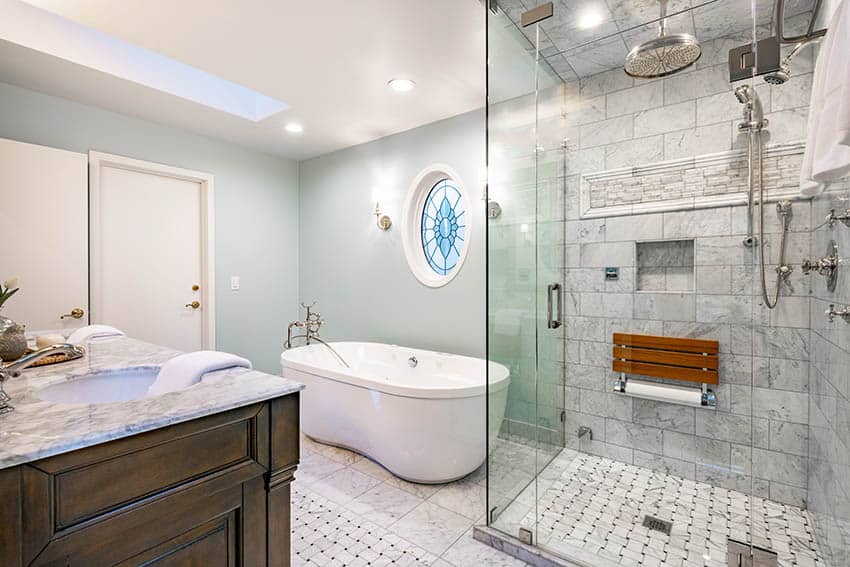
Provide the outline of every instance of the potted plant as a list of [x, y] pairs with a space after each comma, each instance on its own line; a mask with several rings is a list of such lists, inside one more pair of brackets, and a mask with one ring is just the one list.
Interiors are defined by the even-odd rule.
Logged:
[[[27, 343], [23, 326], [0, 314], [0, 360], [5, 361], [15, 360], [24, 354], [27, 348]], [[0, 286], [0, 310], [9, 299], [19, 290], [17, 278], [12, 277], [5, 280]]]

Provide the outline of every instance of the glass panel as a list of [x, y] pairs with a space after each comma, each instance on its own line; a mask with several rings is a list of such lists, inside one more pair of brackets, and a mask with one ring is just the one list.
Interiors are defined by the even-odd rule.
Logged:
[[[546, 64], [538, 62], [536, 25], [521, 30], [504, 10], [488, 14], [488, 190], [490, 217], [488, 224], [488, 320], [489, 360], [506, 366], [512, 375], [508, 391], [490, 393], [488, 501], [490, 525], [516, 538], [522, 526], [536, 536], [536, 480], [539, 471], [563, 445], [563, 340], [558, 340], [558, 330], [548, 328], [548, 285], [562, 283], [558, 243], [562, 241], [563, 225], [562, 189], [563, 151], [560, 147], [557, 104], [553, 108], [547, 97], [557, 97], [560, 80]], [[537, 108], [546, 107], [541, 118]], [[552, 123], [551, 108], [557, 113]]]

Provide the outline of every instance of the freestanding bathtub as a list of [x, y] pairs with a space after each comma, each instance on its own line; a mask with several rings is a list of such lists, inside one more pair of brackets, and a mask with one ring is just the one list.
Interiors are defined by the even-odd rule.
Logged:
[[[284, 351], [280, 358], [284, 377], [304, 383], [307, 388], [302, 392], [301, 425], [304, 433], [318, 441], [351, 449], [378, 462], [394, 474], [406, 480], [422, 483], [442, 483], [458, 479], [474, 471], [484, 462], [487, 452], [486, 426], [485, 360], [383, 344], [355, 342], [336, 342], [330, 344], [351, 367], [345, 368], [323, 344], [315, 344]], [[505, 410], [509, 381], [509, 370], [502, 365], [491, 362], [489, 366], [491, 435], [497, 432]]]

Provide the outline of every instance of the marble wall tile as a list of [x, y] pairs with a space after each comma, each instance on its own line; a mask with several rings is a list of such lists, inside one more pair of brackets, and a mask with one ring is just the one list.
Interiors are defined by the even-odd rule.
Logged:
[[667, 321], [695, 321], [695, 299], [693, 293], [683, 293], [667, 292], [663, 293], [642, 292], [634, 294], [634, 317], [646, 319], [657, 319]]
[[632, 420], [636, 423], [658, 427], [665, 430], [693, 434], [695, 430], [695, 408], [681, 405], [642, 399], [635, 399], [633, 405], [633, 413]]
[[754, 377], [754, 385], [758, 387], [782, 390], [789, 390], [799, 392], [807, 392], [809, 388], [809, 364], [804, 361], [790, 359], [772, 358], [767, 360], [761, 359], [761, 363], [757, 367]]
[[663, 233], [665, 239], [676, 238], [688, 238], [730, 235], [731, 231], [731, 210], [727, 208], [713, 209], [702, 209], [672, 212], [663, 214]]
[[605, 419], [605, 441], [617, 445], [654, 453], [661, 454], [662, 450], [662, 430], [657, 428], [632, 423], [613, 419]]
[[732, 148], [732, 141], [727, 124], [721, 123], [682, 130], [664, 134], [664, 160], [684, 158], [711, 153], [727, 151]]
[[565, 236], [567, 244], [584, 244], [590, 242], [603, 242], [606, 238], [606, 223], [604, 219], [595, 219], [591, 220], [565, 221]]
[[681, 433], [673, 431], [663, 430], [663, 445], [662, 450], [664, 456], [680, 460], [693, 462], [695, 457], [695, 436], [691, 434]]
[[632, 406], [634, 399], [608, 391], [601, 391], [581, 390], [580, 399], [580, 411], [584, 413], [626, 421], [630, 420], [632, 416]]
[[632, 138], [634, 130], [634, 120], [632, 115], [628, 115], [583, 125], [581, 129], [580, 139], [582, 148], [586, 148], [611, 144]]
[[752, 397], [752, 411], [753, 415], [774, 420], [791, 422], [805, 425], [808, 421], [808, 396], [804, 393], [758, 388], [753, 388]]
[[753, 474], [760, 478], [802, 488], [806, 488], [806, 459], [785, 453], [756, 448], [752, 449], [752, 460]]
[[635, 298], [633, 294], [611, 293], [582, 293], [580, 301], [580, 311], [583, 316], [606, 317], [621, 317], [633, 313], [633, 309]]
[[582, 98], [590, 98], [630, 88], [635, 85], [635, 80], [624, 73], [619, 67], [611, 70], [583, 78], [581, 81], [580, 93]]
[[778, 451], [806, 457], [808, 454], [808, 425], [802, 424], [771, 420], [769, 427], [769, 448], [774, 451]]
[[702, 322], [719, 322], [744, 325], [752, 322], [752, 298], [747, 296], [723, 295], [698, 295], [696, 303], [696, 320]]
[[634, 117], [634, 137], [639, 138], [661, 134], [694, 127], [696, 120], [696, 106], [694, 102], [690, 101], [636, 113]]
[[732, 266], [697, 266], [695, 276], [697, 293], [704, 294], [731, 294], [731, 278]]
[[697, 125], [702, 126], [721, 123], [727, 124], [732, 121], [741, 119], [741, 108], [732, 92], [727, 91], [701, 98], [697, 100]]
[[750, 444], [753, 438], [752, 431], [753, 425], [751, 416], [743, 416], [713, 411], [696, 411], [695, 431], [698, 436], [705, 437], [737, 443]]
[[608, 118], [625, 114], [633, 114], [645, 110], [662, 106], [663, 104], [663, 83], [659, 81], [640, 85], [627, 90], [615, 92], [607, 95], [607, 100], [606, 105]]
[[617, 217], [611, 217], [607, 219], [606, 236], [606, 241], [628, 241], [661, 239], [663, 236], [663, 215], [659, 213], [655, 214], [636, 215]]
[[634, 244], [630, 242], [606, 242], [604, 243], [591, 243], [581, 244], [581, 267], [634, 266], [635, 249]]
[[[664, 160], [664, 139], [662, 135], [651, 137], [634, 139], [615, 143], [605, 146], [605, 167], [609, 170], [632, 166], [639, 163], [654, 163]], [[635, 218], [633, 217], [621, 217], [625, 218]]]
[[687, 479], [695, 479], [695, 463], [692, 461], [685, 461], [656, 454], [635, 450], [633, 464], [653, 470], [680, 477]]
[[723, 92], [730, 91], [727, 65], [722, 64], [701, 69], [685, 74], [676, 74], [664, 79], [665, 87], [664, 96], [665, 104], [670, 105], [683, 101], [692, 100]]

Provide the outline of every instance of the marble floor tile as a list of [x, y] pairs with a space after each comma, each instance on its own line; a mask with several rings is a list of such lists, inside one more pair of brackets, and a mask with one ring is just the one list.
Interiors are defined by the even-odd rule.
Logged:
[[435, 554], [442, 554], [473, 526], [473, 520], [439, 506], [427, 500], [407, 514], [393, 526], [393, 532]]
[[462, 480], [444, 486], [428, 499], [429, 501], [473, 520], [477, 520], [485, 514], [486, 491], [484, 486], [471, 480]]
[[347, 508], [360, 515], [384, 527], [389, 527], [423, 502], [421, 498], [385, 483], [381, 483], [362, 494], [347, 504]]
[[312, 484], [313, 489], [319, 492], [329, 500], [340, 504], [344, 504], [353, 500], [381, 482], [377, 479], [350, 467], [345, 467]]
[[296, 473], [296, 482], [303, 484], [311, 484], [336, 472], [345, 468], [345, 466], [322, 455], [308, 450], [302, 450], [299, 467]]

